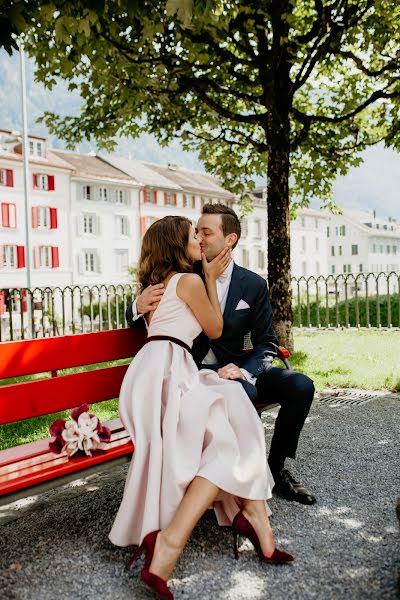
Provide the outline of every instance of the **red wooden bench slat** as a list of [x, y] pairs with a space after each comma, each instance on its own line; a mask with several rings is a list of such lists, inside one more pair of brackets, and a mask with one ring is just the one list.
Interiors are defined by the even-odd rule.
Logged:
[[[58, 463], [65, 462], [65, 460], [68, 456], [66, 452], [57, 455], [56, 453], [51, 452], [47, 442], [47, 448], [39, 455], [20, 460], [15, 463], [8, 464], [0, 468], [0, 483], [10, 478], [16, 478], [23, 475], [26, 471], [43, 469]], [[128, 435], [126, 431], [115, 434], [107, 445], [107, 452], [114, 447], [130, 441], [129, 435]], [[51, 439], [50, 437], [47, 441], [48, 443]]]
[[145, 330], [120, 329], [101, 332], [71, 335], [41, 339], [4, 342], [0, 343], [0, 379], [45, 372], [132, 357], [142, 347], [147, 335]]
[[52, 413], [71, 408], [77, 407], [86, 402], [90, 403], [103, 401], [118, 397], [122, 380], [129, 365], [120, 365], [112, 367], [108, 367], [47, 379], [38, 380], [4, 386], [0, 386], [0, 425]]
[[[4, 473], [2, 469], [12, 464], [12, 468], [18, 468], [17, 464], [26, 460], [33, 459], [49, 452], [49, 441], [54, 438], [46, 438], [39, 440], [26, 443], [18, 446], [0, 450], [0, 473]], [[113, 438], [118, 435], [128, 435], [121, 422], [120, 419], [114, 419], [105, 424], [110, 430]]]
[[74, 460], [65, 457], [64, 461], [49, 468], [37, 470], [37, 468], [28, 469], [24, 476], [1, 483], [0, 490], [0, 496], [4, 495], [65, 475], [115, 459], [119, 457], [131, 454], [134, 449], [133, 443], [130, 441], [127, 443], [121, 440], [121, 444], [109, 450], [103, 454], [95, 456], [78, 458]]
[[[17, 477], [23, 474], [26, 469], [34, 467], [44, 468], [45, 467], [58, 462], [64, 462], [66, 454], [65, 453], [57, 455], [49, 450], [48, 442], [51, 440], [47, 439], [47, 446], [42, 453], [35, 456], [25, 458], [18, 461], [1, 467], [0, 470], [0, 483], [11, 474], [13, 477]], [[107, 452], [113, 447], [122, 443], [126, 443], [130, 441], [129, 436], [125, 430], [114, 435], [108, 445]]]

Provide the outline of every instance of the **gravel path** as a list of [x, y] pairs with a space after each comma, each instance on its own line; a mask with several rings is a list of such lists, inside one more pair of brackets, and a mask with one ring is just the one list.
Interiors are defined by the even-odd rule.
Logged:
[[[398, 598], [398, 587], [400, 544], [399, 531], [394, 508], [396, 497], [400, 495], [399, 464], [400, 399], [392, 395], [376, 399], [362, 406], [329, 407], [316, 400], [304, 429], [294, 471], [315, 491], [319, 503], [309, 507], [275, 498], [271, 502], [273, 527], [280, 546], [295, 554], [296, 560], [293, 565], [272, 566], [259, 563], [249, 542], [243, 543], [239, 561], [234, 561], [229, 528], [218, 528], [211, 510], [199, 523], [169, 583], [176, 597], [183, 600], [258, 600], [270, 598], [276, 600], [340, 600], [345, 599], [382, 600]], [[136, 565], [129, 575], [122, 567], [130, 549], [114, 548], [106, 538], [121, 497], [126, 469], [126, 465], [110, 473], [97, 475], [0, 509], [0, 597], [9, 600], [96, 600], [100, 598], [113, 600], [150, 599], [154, 597], [142, 587], [137, 576], [140, 567]], [[269, 411], [263, 418], [269, 443], [276, 411]]]

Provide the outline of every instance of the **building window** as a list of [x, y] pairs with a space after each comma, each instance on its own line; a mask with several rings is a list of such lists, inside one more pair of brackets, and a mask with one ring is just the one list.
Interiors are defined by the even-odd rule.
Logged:
[[397, 253], [397, 246], [395, 245], [392, 246], [392, 251], [395, 256]]
[[96, 230], [96, 215], [88, 213], [87, 213], [83, 215], [82, 223], [83, 225], [83, 233], [89, 235], [95, 235], [97, 231]]
[[302, 261], [302, 274], [303, 276], [307, 276], [307, 265], [306, 261]]
[[257, 239], [261, 239], [262, 237], [262, 227], [261, 222], [260, 220], [256, 220], [254, 221], [255, 231], [255, 238]]
[[331, 227], [327, 226], [327, 236], [329, 239], [330, 235], [330, 228]]
[[154, 217], [148, 216], [150, 217], [141, 217], [140, 222], [140, 226], [141, 236], [143, 237], [147, 230], [157, 219], [158, 218]]
[[164, 192], [164, 205], [167, 206], [176, 206], [177, 204], [177, 196], [175, 193], [169, 192]]
[[388, 244], [386, 247], [386, 253], [389, 254], [390, 254], [390, 247]]
[[84, 250], [83, 255], [83, 271], [89, 273], [99, 273], [100, 271], [99, 258], [96, 251], [87, 249], [89, 250]]
[[375, 244], [373, 244], [373, 253], [376, 253], [377, 251], [377, 245]]
[[54, 176], [50, 175], [42, 174], [33, 174], [33, 187], [35, 190], [46, 191], [55, 191], [55, 180]]
[[242, 249], [242, 263], [243, 267], [248, 268], [249, 266], [249, 253], [247, 249]]
[[13, 170], [11, 169], [6, 169], [2, 168], [1, 170], [0, 168], [0, 185], [2, 186], [13, 187]]
[[331, 273], [334, 274], [335, 274], [335, 265], [332, 265], [331, 268]]
[[116, 253], [116, 270], [118, 273], [122, 273], [127, 271], [128, 267], [128, 250], [117, 250]]
[[43, 142], [31, 140], [29, 140], [29, 154], [32, 156], [42, 157], [43, 155]]
[[127, 216], [118, 216], [120, 215], [116, 216], [116, 221], [117, 235], [125, 237], [129, 235], [129, 221]]
[[335, 256], [335, 247], [333, 246], [331, 246], [331, 256]]
[[248, 233], [248, 222], [247, 218], [243, 218], [241, 222], [241, 233], [242, 237], [247, 237]]
[[352, 245], [352, 255], [358, 255], [358, 245]]
[[185, 208], [188, 206], [188, 202], [186, 194], [183, 194], [182, 199], [182, 207]]
[[359, 264], [359, 272], [362, 273], [363, 271], [363, 264]]
[[191, 204], [191, 206], [194, 210], [196, 207], [196, 199], [195, 195], [192, 195]]
[[1, 221], [2, 227], [16, 229], [16, 205], [13, 203], [1, 203]]
[[2, 251], [1, 258], [2, 258], [0, 266], [6, 268], [17, 268], [17, 246], [13, 245], [2, 245]]
[[304, 228], [306, 223], [305, 218], [306, 217], [301, 217], [301, 227]]
[[346, 234], [346, 230], [345, 225], [341, 225], [343, 226], [340, 226], [339, 234], [342, 236], [345, 236]]
[[40, 266], [43, 267], [49, 268], [52, 266], [51, 257], [51, 247], [49, 246], [41, 246], [39, 247], [40, 259]]
[[126, 205], [127, 203], [127, 198], [126, 191], [122, 189], [116, 189], [114, 192], [115, 197], [115, 201], [117, 204]]
[[346, 273], [351, 273], [351, 265], [349, 264], [344, 264], [343, 267], [343, 272]]
[[383, 245], [380, 245], [380, 252], [382, 255], [384, 250], [383, 249]]
[[338, 255], [341, 256], [342, 256], [342, 246], [340, 246], [342, 245], [338, 246]]
[[44, 206], [33, 206], [31, 210], [32, 216], [32, 228], [49, 229], [58, 229], [58, 222], [57, 209]]
[[93, 191], [91, 186], [85, 186], [82, 186], [82, 199], [89, 200], [94, 200], [94, 194], [92, 193]]
[[318, 229], [319, 227], [319, 223], [318, 218], [315, 218], [315, 228]]
[[107, 202], [109, 199], [109, 192], [108, 188], [104, 187], [100, 187], [98, 193], [99, 191], [99, 197], [100, 201], [102, 201]]
[[258, 268], [260, 269], [264, 269], [265, 267], [265, 254], [263, 250], [259, 249], [258, 252]]
[[320, 275], [320, 265], [319, 261], [316, 261], [316, 275]]
[[319, 251], [319, 238], [315, 238], [315, 250], [318, 251]]

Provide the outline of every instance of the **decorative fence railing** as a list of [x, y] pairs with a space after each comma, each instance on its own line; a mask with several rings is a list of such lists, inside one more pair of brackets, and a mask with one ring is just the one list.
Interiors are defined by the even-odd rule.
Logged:
[[[64, 288], [0, 289], [0, 341], [70, 334], [121, 328], [126, 326], [125, 313], [127, 307], [136, 293], [136, 285], [123, 284], [119, 285], [69, 286]], [[400, 273], [368, 273], [292, 278], [294, 326], [312, 328], [400, 328]]]
[[28, 289], [0, 289], [0, 341], [62, 335], [122, 328], [126, 326], [125, 313], [128, 305], [136, 292], [136, 284], [115, 285], [73, 286], [49, 288], [51, 287]]

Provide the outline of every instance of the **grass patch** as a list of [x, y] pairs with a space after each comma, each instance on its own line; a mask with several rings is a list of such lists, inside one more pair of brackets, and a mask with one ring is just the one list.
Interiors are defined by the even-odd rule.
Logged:
[[345, 330], [325, 331], [300, 331], [296, 330], [294, 334], [295, 351], [291, 359], [293, 368], [310, 376], [314, 381], [317, 390], [330, 386], [362, 388], [367, 389], [385, 389], [391, 391], [400, 391], [399, 364], [398, 352], [400, 343], [400, 331], [349, 331]]

